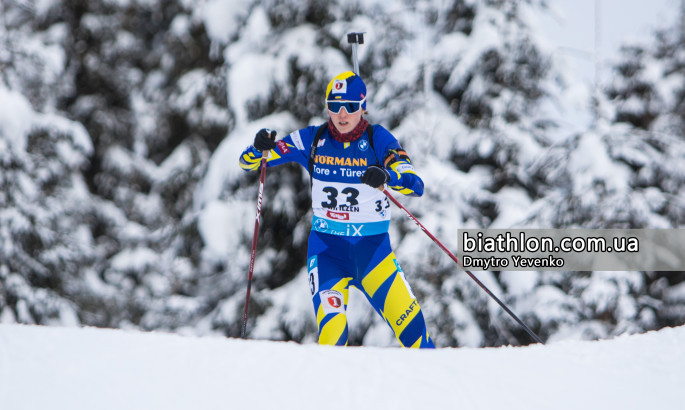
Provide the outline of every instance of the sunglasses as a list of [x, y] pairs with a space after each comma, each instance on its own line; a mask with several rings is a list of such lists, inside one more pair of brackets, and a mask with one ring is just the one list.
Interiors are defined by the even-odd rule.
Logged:
[[327, 107], [332, 113], [336, 114], [340, 113], [341, 109], [344, 107], [347, 113], [350, 114], [354, 113], [361, 109], [362, 105], [365, 100], [360, 101], [343, 101], [327, 100]]

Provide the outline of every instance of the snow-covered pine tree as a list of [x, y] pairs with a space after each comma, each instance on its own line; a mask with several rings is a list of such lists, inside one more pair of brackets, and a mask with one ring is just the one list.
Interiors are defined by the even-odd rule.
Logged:
[[[635, 170], [638, 176], [635, 183], [637, 190], [650, 190], [655, 218], [664, 218], [671, 227], [680, 228], [685, 224], [685, 196], [683, 192], [685, 181], [685, 167], [682, 162], [685, 152], [685, 50], [683, 18], [685, 10], [681, 8], [681, 18], [656, 30], [653, 37], [646, 43], [623, 47], [620, 59], [614, 66], [616, 74], [614, 81], [608, 88], [606, 94], [615, 107], [614, 122], [631, 124], [638, 130], [637, 134], [644, 143], [647, 160], [634, 159], [634, 155], [624, 155], [625, 159]], [[645, 274], [646, 294], [659, 301], [654, 308], [654, 328], [679, 325], [685, 322], [685, 273], [670, 272], [666, 273], [650, 272]]]
[[40, 31], [35, 17], [42, 12], [11, 1], [0, 6], [0, 128], [0, 252], [0, 321], [45, 324], [77, 324], [80, 320], [79, 296], [95, 259], [88, 221], [92, 208], [91, 197], [81, 173], [92, 150], [89, 135], [79, 123], [71, 121], [65, 113], [54, 110], [54, 105], [64, 87], [61, 81], [64, 70], [65, 56], [58, 44], [65, 31], [59, 26], [47, 31]]
[[98, 260], [97, 273], [103, 289], [99, 302], [89, 305], [86, 323], [103, 326], [133, 325], [146, 329], [172, 329], [190, 324], [206, 307], [208, 295], [202, 296], [199, 288], [212, 289], [212, 284], [202, 285], [202, 279], [211, 276], [215, 267], [202, 265], [201, 244], [193, 211], [193, 194], [210, 154], [233, 121], [226, 109], [221, 55], [213, 54], [201, 18], [190, 4], [172, 0], [150, 2], [64, 1], [54, 3], [49, 18], [66, 22], [68, 34], [63, 43], [69, 63], [67, 71], [73, 83], [73, 93], [61, 97], [60, 108], [85, 125], [93, 138], [94, 152], [85, 175], [98, 204], [93, 216], [92, 226]]
[[[20, 195], [39, 198], [30, 210], [36, 214], [49, 201], [51, 211], [25, 217], [30, 257], [38, 258], [42, 247], [80, 248], [68, 254], [52, 256], [67, 266], [42, 267], [35, 262], [32, 269], [4, 268], [3, 276], [20, 274], [35, 281], [43, 277], [35, 291], [67, 298], [76, 314], [64, 322], [104, 326], [132, 325], [147, 329], [172, 328], [190, 325], [205, 305], [200, 288], [213, 289], [213, 280], [201, 282], [218, 268], [202, 263], [202, 243], [193, 209], [193, 195], [208, 158], [231, 124], [231, 115], [226, 111], [225, 89], [221, 55], [212, 55], [200, 14], [176, 1], [146, 2], [84, 2], [67, 0], [51, 2], [12, 2], [2, 5], [3, 79], [9, 90], [28, 97], [26, 135], [3, 135], [25, 141], [27, 153], [8, 149], [5, 153], [7, 162], [18, 165], [3, 175], [10, 195], [5, 197], [16, 208]], [[55, 311], [56, 302], [44, 296], [30, 307], [36, 311]], [[42, 318], [14, 315], [17, 320], [43, 322]], [[7, 242], [22, 237], [14, 230], [5, 234]], [[2, 304], [17, 305], [17, 296], [9, 296]], [[71, 124], [66, 117], [82, 123]], [[18, 189], [16, 179], [24, 182]]]
[[[682, 159], [685, 154], [685, 141], [682, 137], [682, 92], [685, 81], [682, 71], [684, 49], [678, 28], [659, 30], [647, 45], [624, 45], [619, 61], [614, 66], [612, 80], [598, 97], [595, 123], [586, 131], [572, 135], [550, 148], [530, 169], [531, 176], [540, 181], [544, 196], [534, 203], [531, 209], [530, 224], [547, 228], [682, 228], [685, 215], [685, 198], [682, 194], [685, 175]], [[571, 272], [567, 273], [546, 273], [537, 275], [538, 287], [532, 289], [525, 297], [535, 302], [523, 304], [536, 312], [545, 333], [553, 338], [603, 338], [627, 332], [637, 332], [684, 323], [683, 273], [641, 272]]]

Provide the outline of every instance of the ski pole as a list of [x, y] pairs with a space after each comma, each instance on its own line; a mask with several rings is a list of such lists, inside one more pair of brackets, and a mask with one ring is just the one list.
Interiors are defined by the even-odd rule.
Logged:
[[541, 344], [544, 344], [542, 340], [515, 314], [471, 272], [465, 269], [456, 256], [451, 252], [433, 235], [399, 202], [385, 189], [383, 189], [384, 194], [397, 206], [404, 211], [407, 216], [428, 236], [461, 267], [464, 268], [465, 272], [492, 298], [530, 335], [533, 340]]
[[347, 34], [347, 39], [348, 43], [352, 45], [352, 57], [354, 69], [354, 74], [360, 75], [359, 70], [358, 57], [357, 50], [359, 44], [364, 44], [364, 32], [352, 32]]
[[256, 213], [254, 231], [253, 235], [250, 259], [248, 275], [248, 280], [245, 305], [241, 333], [241, 338], [246, 338], [246, 328], [247, 324], [249, 303], [256, 255], [257, 244], [259, 229], [262, 204], [263, 195], [263, 191], [265, 180], [267, 158], [269, 151], [267, 150], [262, 152], [262, 157], [260, 165], [260, 179], [258, 191], [257, 209]]

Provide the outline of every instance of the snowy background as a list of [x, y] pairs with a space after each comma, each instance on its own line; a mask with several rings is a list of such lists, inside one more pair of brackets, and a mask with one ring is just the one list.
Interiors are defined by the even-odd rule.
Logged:
[[[351, 67], [346, 32], [365, 31], [367, 44], [360, 48], [360, 69], [369, 89], [369, 121], [385, 125], [399, 138], [427, 185], [423, 198], [399, 198], [448, 248], [456, 249], [458, 228], [681, 228], [685, 222], [685, 39], [679, 1], [650, 2], [655, 20], [637, 20], [633, 1], [618, 18], [616, 2], [602, 0], [601, 51], [595, 54], [594, 42], [566, 43], [566, 39], [584, 39], [595, 27], [591, 13], [595, 3], [481, 0], [426, 1], [172, 0], [29, 0], [0, 2], [0, 290], [0, 322], [167, 331], [196, 336], [239, 336], [256, 199], [257, 175], [242, 173], [236, 158], [262, 126], [276, 129], [281, 136], [300, 127], [323, 122], [322, 91], [332, 76]], [[685, 273], [676, 272], [482, 272], [478, 277], [547, 342], [591, 340], [685, 324]], [[249, 338], [316, 343], [316, 330], [303, 269], [310, 218], [307, 176], [296, 166], [269, 170], [248, 327]], [[439, 347], [473, 347], [528, 344], [528, 336], [399, 211], [391, 227], [394, 249], [421, 303], [432, 336]], [[397, 346], [390, 331], [356, 292], [352, 293], [349, 314], [352, 345]], [[628, 25], [638, 36], [611, 34], [611, 27]]]
[[676, 24], [682, 2], [678, 0], [656, 0], [648, 2], [637, 0], [557, 0], [548, 2], [550, 10], [539, 18], [538, 28], [555, 47], [557, 54], [563, 55], [566, 62], [573, 65], [581, 80], [594, 84], [595, 64], [603, 71], [599, 81], [607, 80], [610, 75], [611, 62], [618, 57], [620, 48], [626, 44], [643, 42], [652, 36], [652, 32], [660, 26]]

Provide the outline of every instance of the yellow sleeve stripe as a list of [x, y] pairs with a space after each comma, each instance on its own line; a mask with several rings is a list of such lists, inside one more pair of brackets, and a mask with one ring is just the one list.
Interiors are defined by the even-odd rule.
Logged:
[[[252, 152], [248, 151], [242, 155], [241, 159], [239, 162], [240, 167], [245, 170], [254, 170], [259, 168], [262, 157], [261, 155], [257, 156]], [[276, 150], [270, 150], [268, 155], [267, 162], [274, 160], [280, 159], [281, 157]]]
[[259, 162], [261, 160], [261, 156], [257, 157], [252, 152], [248, 152], [244, 154], [243, 155], [242, 157], [244, 161], [251, 163]]
[[408, 195], [414, 193], [414, 191], [410, 189], [406, 188], [402, 186], [391, 186], [392, 189], [405, 195]]
[[403, 161], [397, 161], [390, 165], [390, 168], [394, 171], [401, 174], [405, 174], [405, 173], [417, 175], [413, 167], [410, 163]]
[[245, 170], [253, 170], [258, 168], [261, 160], [261, 157], [255, 157], [250, 153], [246, 153], [242, 155], [241, 160], [239, 163], [240, 167]]

